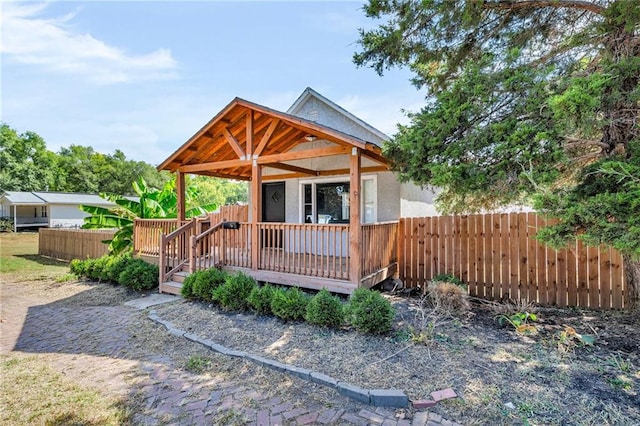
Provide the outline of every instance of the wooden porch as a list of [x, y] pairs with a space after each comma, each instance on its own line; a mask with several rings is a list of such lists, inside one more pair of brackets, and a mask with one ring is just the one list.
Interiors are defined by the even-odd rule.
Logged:
[[[362, 224], [362, 174], [389, 170], [389, 166], [378, 145], [308, 119], [277, 111], [236, 97], [157, 168], [175, 173], [178, 208], [178, 219], [172, 223], [150, 223], [136, 222], [136, 234], [149, 236], [136, 242], [138, 251], [144, 256], [153, 247], [158, 247], [161, 291], [176, 292], [176, 281], [186, 273], [210, 267], [244, 271], [259, 280], [316, 289], [326, 288], [334, 292], [349, 293], [361, 286], [372, 286], [395, 272], [397, 263], [396, 248], [397, 222]], [[250, 202], [245, 216], [240, 219], [225, 217], [207, 221], [202, 219], [185, 220], [185, 177], [186, 173], [250, 181]], [[263, 190], [276, 182], [283, 185], [288, 179], [317, 179], [341, 176], [347, 189], [341, 199], [339, 224], [321, 224], [318, 211], [311, 211], [311, 219], [286, 217], [282, 193], [263, 197]], [[274, 219], [264, 206], [272, 199], [283, 208], [282, 215]]]
[[[350, 225], [314, 224], [258, 223], [228, 221], [214, 222], [199, 217], [177, 228], [177, 220], [136, 220], [134, 247], [137, 253], [143, 256], [157, 259], [160, 269], [160, 292], [179, 293], [184, 276], [195, 271], [215, 267], [230, 271], [241, 271], [261, 281], [313, 289], [326, 288], [332, 292], [350, 294], [357, 286], [370, 287], [393, 275], [397, 270], [397, 247], [398, 221], [361, 225], [362, 241], [359, 259], [359, 272], [354, 273], [352, 253], [350, 249]], [[173, 229], [168, 235], [161, 232]]]

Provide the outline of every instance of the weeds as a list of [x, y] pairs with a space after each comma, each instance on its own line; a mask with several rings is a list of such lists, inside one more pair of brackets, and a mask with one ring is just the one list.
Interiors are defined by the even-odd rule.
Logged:
[[591, 346], [595, 343], [595, 337], [591, 335], [587, 335], [579, 334], [572, 326], [565, 325], [563, 330], [555, 335], [555, 340], [558, 351], [565, 352], [575, 349], [576, 347]]
[[537, 315], [533, 313], [527, 312], [516, 312], [516, 313], [509, 315], [504, 314], [497, 317], [497, 321], [501, 326], [510, 325], [514, 328], [517, 333], [528, 335], [532, 335], [537, 334], [537, 329], [534, 325], [530, 324], [530, 321], [537, 321]]
[[185, 368], [188, 371], [196, 374], [200, 374], [211, 368], [213, 362], [208, 358], [202, 356], [196, 355], [192, 355], [186, 363]]

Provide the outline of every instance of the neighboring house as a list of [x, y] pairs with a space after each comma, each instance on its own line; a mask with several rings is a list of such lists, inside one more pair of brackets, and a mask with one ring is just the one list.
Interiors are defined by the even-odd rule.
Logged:
[[[179, 217], [184, 221], [184, 175], [197, 174], [250, 181], [248, 220], [235, 235], [234, 253], [224, 254], [222, 248], [199, 246], [195, 253], [223, 254], [216, 262], [228, 269], [246, 271], [259, 280], [350, 293], [354, 288], [375, 285], [396, 271], [395, 238], [399, 217], [436, 215], [433, 201], [435, 194], [409, 183], [401, 183], [389, 168], [389, 160], [383, 157], [381, 147], [386, 135], [308, 87], [287, 111], [283, 112], [238, 98], [233, 100], [157, 168], [176, 173]], [[165, 240], [160, 248], [161, 278], [168, 283], [172, 276], [188, 266], [192, 271], [204, 266], [201, 260], [183, 258], [187, 253], [178, 249], [181, 243]], [[170, 238], [187, 238], [191, 230], [187, 224]], [[161, 291], [178, 292], [177, 288], [161, 285]]]
[[13, 219], [15, 232], [18, 228], [37, 227], [78, 228], [83, 225], [83, 219], [90, 215], [80, 210], [79, 205], [91, 205], [110, 208], [116, 205], [94, 194], [45, 192], [28, 192], [6, 191], [0, 198], [0, 217]]

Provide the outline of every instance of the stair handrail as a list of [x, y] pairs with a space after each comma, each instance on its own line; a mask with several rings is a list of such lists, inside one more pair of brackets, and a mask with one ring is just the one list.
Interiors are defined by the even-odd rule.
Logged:
[[[198, 253], [203, 253], [201, 249], [200, 244], [205, 238], [223, 228], [224, 224], [227, 221], [223, 219], [224, 220], [214, 225], [197, 235], [192, 235], [190, 238], [190, 257], [189, 272], [192, 273], [199, 269]], [[225, 249], [221, 246], [220, 250], [221, 252]], [[215, 265], [215, 262], [212, 263]]]
[[[187, 237], [192, 235], [197, 222], [193, 219], [180, 226], [175, 230], [168, 234], [160, 236], [160, 246], [159, 261], [160, 283], [167, 282], [170, 277], [181, 268], [189, 259], [188, 255], [190, 251], [185, 247], [180, 248], [176, 246], [174, 250], [169, 250], [169, 247], [174, 241], [183, 236], [185, 237], [184, 245], [188, 241]], [[173, 262], [169, 262], [170, 251], [174, 251]]]

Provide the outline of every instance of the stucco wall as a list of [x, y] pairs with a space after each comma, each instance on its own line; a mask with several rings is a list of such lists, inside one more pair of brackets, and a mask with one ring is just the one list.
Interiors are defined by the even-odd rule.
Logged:
[[382, 140], [379, 136], [347, 117], [342, 113], [332, 108], [315, 98], [310, 98], [307, 102], [306, 101], [294, 115], [319, 123], [367, 141], [379, 144]]
[[423, 189], [412, 183], [400, 183], [400, 211], [401, 217], [416, 217], [435, 216], [439, 215], [434, 206], [434, 200], [436, 196], [436, 192], [428, 189]]

